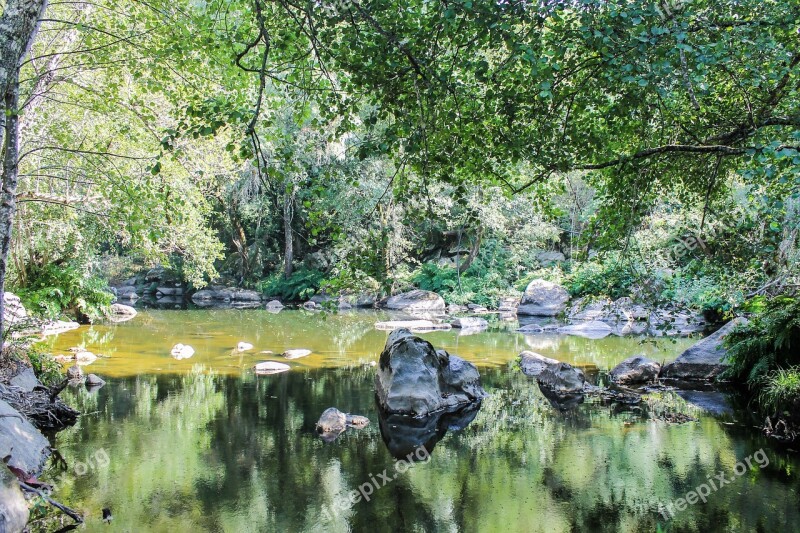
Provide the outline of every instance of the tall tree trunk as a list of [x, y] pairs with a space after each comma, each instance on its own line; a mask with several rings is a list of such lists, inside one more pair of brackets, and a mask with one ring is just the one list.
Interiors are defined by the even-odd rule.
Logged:
[[46, 8], [47, 0], [7, 0], [3, 13], [0, 17], [0, 93], [3, 97], [0, 112], [5, 118], [0, 139], [2, 146], [2, 190], [0, 194], [0, 340], [4, 337], [5, 330], [3, 321], [4, 309], [3, 298], [9, 251], [12, 237], [13, 221], [16, 204], [16, 193], [18, 174], [19, 121], [18, 114], [19, 82], [19, 70], [21, 61], [28, 51], [34, 39], [40, 18]]
[[292, 274], [293, 270], [292, 266], [294, 249], [293, 242], [292, 222], [293, 216], [293, 205], [294, 189], [292, 184], [285, 188], [283, 210], [284, 234], [284, 277], [288, 279]]
[[9, 252], [12, 239], [13, 220], [16, 207], [16, 192], [18, 177], [18, 117], [17, 113], [18, 101], [18, 76], [13, 82], [10, 89], [5, 93], [4, 104], [5, 108], [8, 112], [6, 121], [2, 181], [2, 190], [0, 194], [0, 339], [2, 339], [4, 328], [3, 318], [4, 314], [4, 299], [5, 281], [9, 256]]

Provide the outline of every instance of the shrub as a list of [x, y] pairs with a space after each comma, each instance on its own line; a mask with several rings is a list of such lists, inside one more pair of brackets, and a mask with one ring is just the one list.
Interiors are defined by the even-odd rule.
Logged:
[[773, 372], [800, 364], [800, 299], [788, 297], [777, 297], [765, 302], [761, 313], [757, 314], [747, 325], [737, 328], [727, 336], [726, 341], [728, 348], [728, 359], [731, 365], [724, 376], [745, 381], [755, 388], [760, 388]]
[[574, 265], [564, 281], [564, 285], [573, 297], [590, 296], [599, 296], [604, 295], [614, 299], [629, 295], [632, 287], [638, 280], [638, 276], [632, 265], [615, 258], [609, 258], [603, 262], [591, 261]]
[[34, 345], [27, 352], [27, 357], [30, 362], [36, 376], [45, 386], [50, 386], [62, 380], [61, 365], [54, 360], [50, 354], [42, 351]]
[[325, 278], [325, 274], [320, 270], [308, 268], [302, 268], [295, 271], [288, 279], [284, 277], [282, 273], [276, 273], [258, 283], [256, 287], [259, 291], [271, 296], [275, 296], [285, 301], [295, 301], [306, 300], [318, 292], [322, 283]]
[[107, 283], [98, 277], [86, 273], [85, 269], [74, 263], [68, 263], [60, 265], [51, 263], [29, 274], [29, 284], [14, 289], [28, 310], [48, 318], [57, 318], [64, 314], [69, 315], [81, 322], [91, 321], [106, 315], [114, 296], [108, 291]]
[[794, 366], [787, 369], [779, 369], [772, 372], [765, 377], [762, 382], [762, 388], [758, 395], [758, 400], [761, 405], [773, 412], [790, 411], [796, 411], [799, 404], [800, 406], [800, 366]]

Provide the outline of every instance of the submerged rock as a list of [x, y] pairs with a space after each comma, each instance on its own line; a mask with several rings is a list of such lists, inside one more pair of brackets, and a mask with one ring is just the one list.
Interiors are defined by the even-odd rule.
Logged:
[[296, 359], [308, 356], [313, 352], [307, 349], [290, 349], [285, 351], [281, 354], [287, 359]]
[[613, 332], [613, 328], [605, 322], [597, 321], [591, 321], [582, 323], [569, 325], [558, 328], [557, 332], [563, 334], [578, 336], [591, 339], [600, 339], [609, 335]]
[[401, 310], [411, 312], [445, 312], [445, 303], [442, 297], [433, 292], [421, 290], [418, 289], [392, 296], [385, 301], [385, 308], [393, 310]]
[[480, 384], [480, 377], [476, 367], [468, 362], [443, 350], [437, 350], [428, 342], [411, 334], [407, 329], [400, 329], [391, 333], [381, 354], [375, 379], [377, 399], [382, 408], [389, 413], [398, 413], [424, 416], [446, 408], [450, 408], [481, 400], [486, 394]]
[[365, 427], [369, 424], [369, 420], [364, 416], [346, 414], [333, 407], [324, 410], [316, 426], [316, 430], [323, 440], [327, 442], [332, 442], [349, 427], [359, 429]]
[[537, 279], [530, 282], [521, 298], [517, 313], [521, 315], [540, 316], [555, 316], [563, 313], [570, 298], [569, 294], [565, 288], [557, 284], [541, 279]]
[[633, 356], [624, 360], [610, 371], [610, 376], [613, 381], [622, 384], [640, 384], [650, 382], [657, 378], [661, 368], [660, 364], [650, 359], [643, 356]]
[[290, 370], [290, 366], [286, 364], [272, 361], [268, 361], [264, 362], [260, 362], [253, 367], [256, 373], [264, 375], [275, 374], [283, 372]]
[[452, 327], [456, 328], [473, 329], [483, 329], [488, 328], [489, 323], [485, 319], [478, 317], [462, 317], [456, 319], [451, 323]]
[[729, 366], [725, 359], [727, 352], [723, 345], [724, 338], [737, 326], [749, 322], [744, 318], [740, 317], [731, 321], [711, 335], [700, 341], [685, 351], [674, 361], [664, 366], [661, 371], [660, 378], [682, 380], [713, 380]]
[[192, 347], [188, 345], [184, 345], [179, 343], [174, 346], [171, 351], [172, 358], [179, 360], [190, 358], [194, 355], [195, 351]]
[[421, 320], [406, 320], [384, 321], [375, 323], [375, 328], [379, 330], [388, 331], [393, 331], [399, 329], [408, 329], [414, 332], [420, 332], [438, 330], [448, 330], [452, 328], [450, 324], [434, 322], [430, 320]]

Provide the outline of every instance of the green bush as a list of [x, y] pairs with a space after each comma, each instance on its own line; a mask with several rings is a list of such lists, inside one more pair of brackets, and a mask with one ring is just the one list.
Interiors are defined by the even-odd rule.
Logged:
[[748, 324], [737, 328], [728, 335], [725, 342], [728, 347], [728, 360], [731, 365], [723, 376], [745, 381], [753, 387], [759, 389], [770, 380], [770, 375], [775, 376], [774, 372], [800, 364], [800, 299], [788, 297], [777, 297], [764, 302], [763, 311], [755, 316]]
[[772, 372], [765, 377], [762, 382], [762, 388], [758, 395], [758, 400], [761, 405], [773, 412], [790, 411], [797, 412], [797, 409], [800, 404], [800, 366], [794, 366], [787, 369], [779, 369]]
[[573, 265], [570, 271], [564, 279], [564, 285], [573, 297], [592, 296], [607, 296], [614, 299], [629, 295], [632, 287], [638, 280], [637, 273], [631, 265], [615, 258], [608, 258], [604, 261], [591, 261]]
[[45, 386], [50, 386], [62, 380], [61, 365], [54, 360], [50, 354], [41, 351], [38, 347], [34, 346], [29, 348], [26, 354], [37, 377]]
[[421, 289], [435, 292], [441, 295], [448, 303], [459, 304], [475, 303], [483, 306], [492, 307], [496, 306], [500, 297], [510, 295], [514, 290], [510, 283], [501, 273], [500, 269], [490, 269], [477, 259], [468, 269], [459, 276], [455, 268], [440, 265], [433, 263], [424, 263], [412, 277], [413, 284]]
[[257, 290], [270, 296], [278, 297], [284, 301], [295, 301], [306, 300], [315, 294], [319, 291], [322, 283], [325, 279], [325, 274], [321, 270], [306, 268], [302, 268], [295, 271], [288, 279], [284, 277], [282, 273], [277, 273], [259, 282], [256, 286]]
[[63, 315], [68, 315], [80, 322], [91, 321], [105, 316], [114, 297], [108, 290], [107, 283], [98, 277], [87, 274], [85, 269], [75, 263], [67, 263], [59, 265], [51, 263], [28, 275], [29, 283], [25, 286], [13, 288], [28, 310], [48, 318], [57, 318]]

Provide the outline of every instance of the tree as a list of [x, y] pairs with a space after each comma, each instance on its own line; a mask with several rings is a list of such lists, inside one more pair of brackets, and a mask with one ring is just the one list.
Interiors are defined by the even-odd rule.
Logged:
[[46, 7], [46, 0], [8, 0], [0, 20], [0, 92], [2, 99], [0, 106], [0, 115], [2, 122], [0, 138], [2, 145], [2, 192], [0, 196], [0, 340], [4, 335], [3, 323], [4, 305], [2, 297], [4, 293], [9, 251], [11, 243], [14, 217], [16, 206], [16, 191], [18, 179], [19, 115], [19, 80], [20, 64], [30, 47], [36, 34], [38, 22]]

